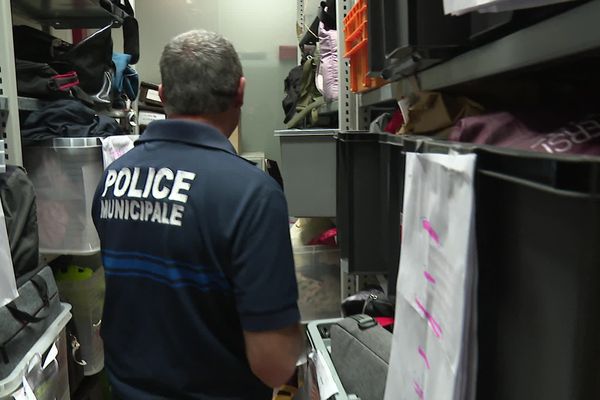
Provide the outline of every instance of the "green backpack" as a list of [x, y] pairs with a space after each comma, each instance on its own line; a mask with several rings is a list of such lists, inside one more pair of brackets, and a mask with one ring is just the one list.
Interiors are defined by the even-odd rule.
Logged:
[[318, 111], [320, 106], [325, 103], [324, 97], [319, 91], [316, 86], [315, 79], [317, 66], [319, 61], [318, 57], [307, 57], [302, 64], [302, 77], [298, 99], [295, 105], [295, 115], [286, 123], [286, 128], [304, 127], [303, 121], [306, 127], [311, 127], [317, 124], [319, 117]]

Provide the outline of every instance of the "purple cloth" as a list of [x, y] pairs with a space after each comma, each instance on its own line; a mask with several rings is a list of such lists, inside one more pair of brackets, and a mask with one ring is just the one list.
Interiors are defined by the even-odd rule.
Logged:
[[337, 100], [339, 91], [338, 74], [337, 36], [337, 31], [335, 30], [326, 31], [322, 22], [319, 25], [319, 39], [321, 60], [318, 73], [323, 76], [323, 94], [326, 101], [330, 101]]
[[[459, 121], [450, 134], [450, 140], [471, 143], [493, 145], [503, 147], [515, 148], [554, 154], [577, 154], [600, 155], [600, 114], [593, 114], [573, 122], [553, 124], [557, 117], [548, 115], [544, 121], [527, 122], [508, 112], [498, 112], [484, 115], [464, 118]], [[554, 127], [548, 129], [549, 125]]]

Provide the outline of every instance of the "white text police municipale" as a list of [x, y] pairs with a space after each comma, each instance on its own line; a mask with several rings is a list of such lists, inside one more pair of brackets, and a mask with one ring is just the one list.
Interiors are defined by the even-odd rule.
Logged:
[[[101, 202], [101, 219], [111, 219], [128, 220], [157, 223], [177, 226], [181, 226], [189, 191], [196, 174], [191, 172], [180, 170], [174, 172], [168, 168], [135, 168], [124, 168], [118, 171], [114, 170], [107, 170]], [[145, 178], [140, 177], [145, 174]]]

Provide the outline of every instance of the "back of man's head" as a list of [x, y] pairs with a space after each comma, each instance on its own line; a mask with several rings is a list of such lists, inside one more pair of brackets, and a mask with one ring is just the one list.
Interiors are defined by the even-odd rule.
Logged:
[[196, 30], [177, 35], [164, 48], [160, 62], [160, 68], [162, 80], [162, 95], [167, 115], [179, 115], [192, 116], [217, 114], [225, 111], [232, 106], [240, 84], [240, 79], [243, 75], [242, 67], [238, 56], [233, 46], [229, 41], [218, 34], [202, 30]]

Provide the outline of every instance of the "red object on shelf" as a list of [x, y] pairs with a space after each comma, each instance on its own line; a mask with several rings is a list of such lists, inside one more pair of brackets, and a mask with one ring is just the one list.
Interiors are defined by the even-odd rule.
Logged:
[[310, 241], [308, 245], [322, 245], [337, 246], [337, 239], [336, 241], [337, 233], [337, 228], [331, 228]]
[[392, 317], [375, 317], [374, 319], [383, 327], [385, 328], [389, 326], [394, 324], [395, 319]]

